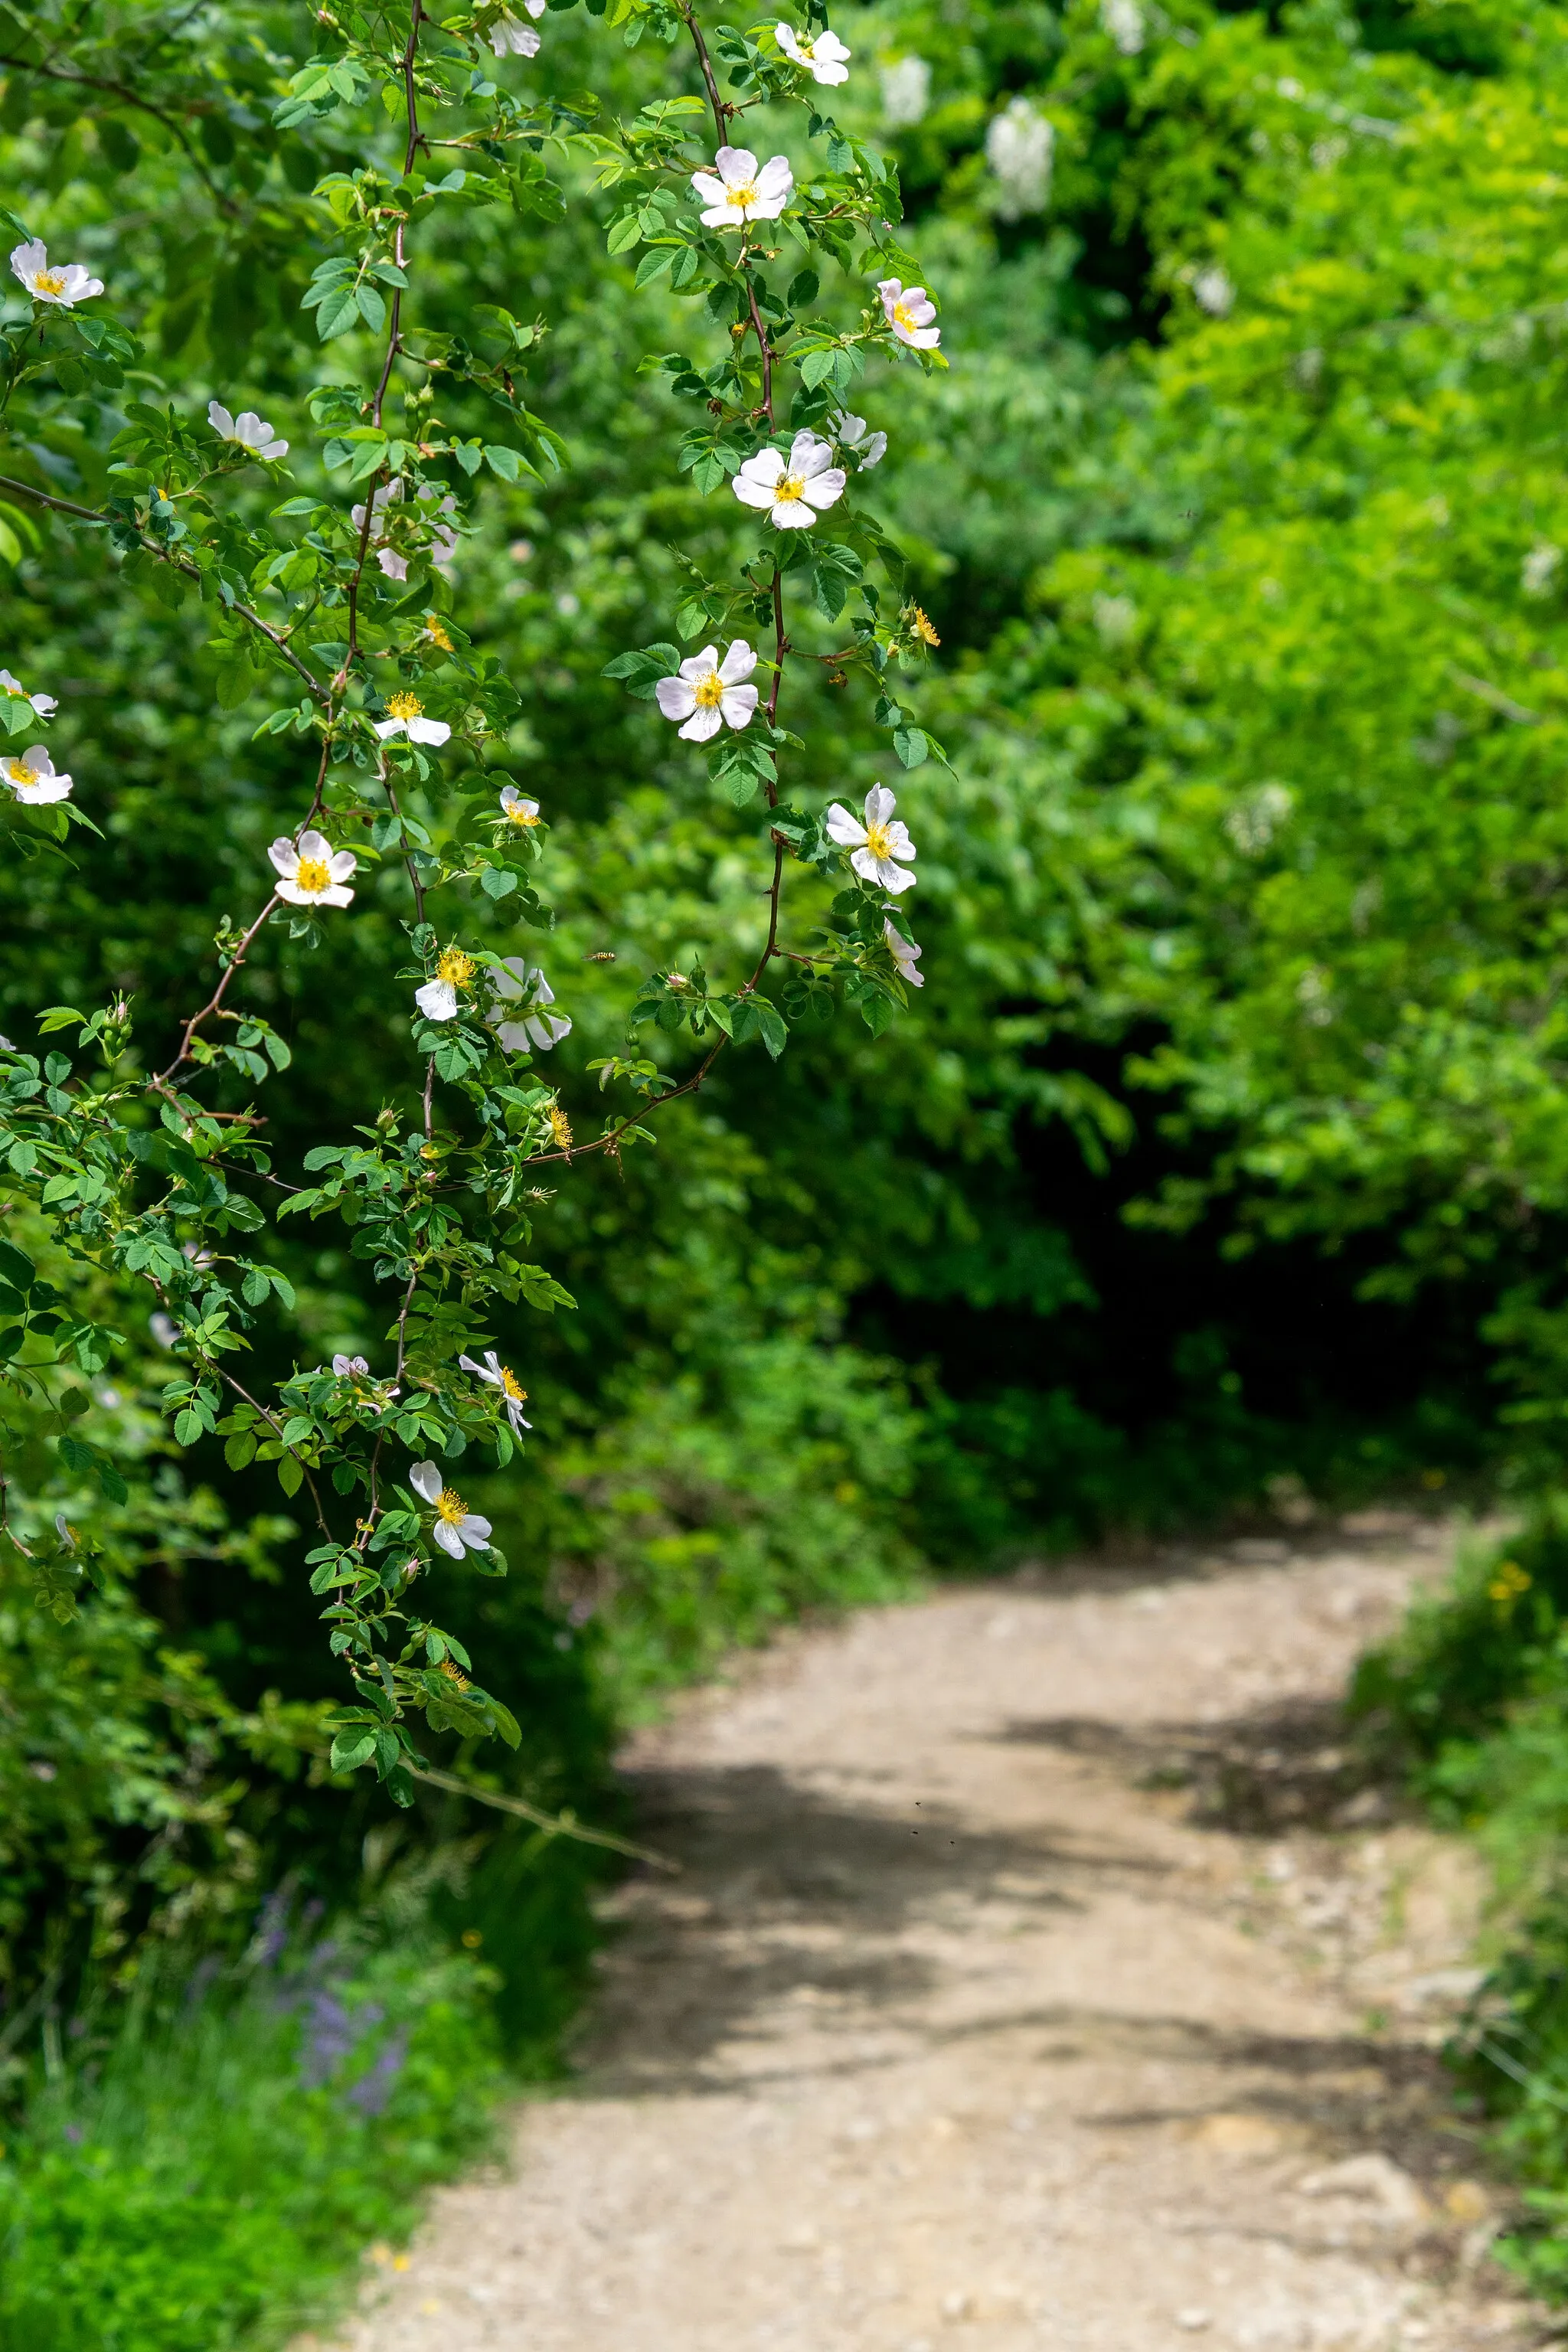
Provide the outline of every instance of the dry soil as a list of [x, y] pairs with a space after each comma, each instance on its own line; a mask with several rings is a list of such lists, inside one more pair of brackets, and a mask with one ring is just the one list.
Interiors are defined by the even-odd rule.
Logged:
[[1436, 2049], [1470, 1983], [1479, 1887], [1467, 1853], [1393, 1815], [1342, 1753], [1332, 1704], [1354, 1654], [1441, 1563], [1449, 1531], [1370, 1514], [1330, 1540], [1050, 1573], [936, 1596], [791, 1639], [637, 1740], [625, 1759], [647, 1840], [680, 1861], [679, 1877], [638, 1874], [624, 1888], [576, 2082], [518, 2111], [511, 2168], [440, 2195], [407, 2257], [375, 2250], [346, 2346], [373, 2352], [1169, 2352], [1182, 2347], [1509, 2347], [1538, 2328], [1487, 2252], [1501, 2205], [1452, 2109]]

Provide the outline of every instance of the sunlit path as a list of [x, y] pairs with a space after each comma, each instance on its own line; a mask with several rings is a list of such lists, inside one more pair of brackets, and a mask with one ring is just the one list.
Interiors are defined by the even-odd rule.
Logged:
[[956, 1593], [798, 1640], [640, 1743], [629, 1759], [648, 1835], [684, 1861], [683, 1877], [629, 1887], [579, 2087], [519, 2116], [514, 2174], [443, 2196], [403, 2273], [369, 2283], [355, 2352], [1013, 2352], [1055, 2345], [1150, 2352], [1181, 2345], [1449, 2348], [1506, 2340], [1526, 2315], [1485, 2259], [1487, 2195], [1448, 2109], [1433, 2048], [1459, 1996], [1474, 1892], [1466, 1859], [1425, 1832], [1376, 1821], [1377, 1801], [1350, 1791], [1328, 1708], [1352, 1656], [1438, 1554], [1394, 1530], [1290, 1561], [1199, 1560]]

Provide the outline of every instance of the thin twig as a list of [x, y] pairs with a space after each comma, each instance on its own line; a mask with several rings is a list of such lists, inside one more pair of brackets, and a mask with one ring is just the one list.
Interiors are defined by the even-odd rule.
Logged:
[[669, 1857], [609, 1832], [584, 1828], [571, 1811], [552, 1816], [520, 1799], [482, 1790], [451, 1773], [430, 1768], [405, 1764], [412, 1778], [526, 1820], [548, 1832], [621, 1853], [670, 1874], [681, 1874], [682, 1865]]

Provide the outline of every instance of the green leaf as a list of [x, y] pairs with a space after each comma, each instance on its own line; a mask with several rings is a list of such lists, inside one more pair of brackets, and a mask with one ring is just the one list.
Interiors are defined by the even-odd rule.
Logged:
[[360, 308], [352, 287], [341, 287], [330, 290], [321, 303], [317, 312], [318, 336], [322, 342], [332, 339], [359, 322]]
[[924, 762], [930, 754], [931, 745], [923, 730], [914, 727], [901, 727], [894, 730], [893, 744], [898, 756], [906, 768], [911, 769]]

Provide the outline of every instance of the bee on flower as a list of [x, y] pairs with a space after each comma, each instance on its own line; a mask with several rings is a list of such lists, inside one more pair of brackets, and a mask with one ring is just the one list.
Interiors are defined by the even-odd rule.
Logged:
[[36, 239], [21, 243], [10, 251], [12, 271], [35, 300], [68, 310], [78, 302], [103, 294], [103, 280], [91, 277], [85, 267], [76, 262], [50, 267], [45, 244]]
[[731, 484], [735, 496], [744, 504], [766, 512], [778, 529], [807, 529], [842, 495], [847, 478], [845, 470], [833, 465], [833, 447], [806, 428], [795, 435], [787, 459], [776, 449], [767, 447], [744, 461]]
[[68, 797], [72, 790], [72, 776], [56, 771], [47, 748], [36, 744], [19, 757], [0, 758], [0, 777], [9, 785], [18, 802], [32, 805], [58, 803]]
[[853, 53], [834, 32], [825, 30], [811, 39], [802, 40], [789, 25], [780, 22], [775, 26], [775, 43], [785, 57], [807, 71], [818, 85], [837, 86], [848, 79], [847, 61]]
[[783, 213], [794, 192], [794, 174], [786, 157], [775, 155], [761, 167], [752, 151], [725, 146], [719, 149], [713, 170], [691, 173], [691, 185], [708, 207], [700, 215], [704, 226], [711, 227], [747, 227], [752, 222], [776, 218]]
[[755, 713], [759, 689], [748, 683], [759, 656], [749, 644], [738, 640], [731, 645], [721, 665], [715, 646], [708, 646], [679, 665], [678, 674], [657, 682], [656, 694], [660, 711], [670, 721], [683, 721], [679, 730], [681, 739], [703, 743], [719, 732], [721, 722], [735, 730], [744, 730]]
[[887, 322], [896, 340], [916, 350], [933, 350], [940, 345], [941, 330], [933, 324], [935, 309], [923, 287], [903, 288], [900, 280], [894, 278], [879, 282], [877, 290], [882, 303]]
[[510, 1369], [500, 1362], [495, 1350], [486, 1350], [484, 1363], [480, 1364], [465, 1354], [458, 1356], [459, 1367], [479, 1376], [479, 1381], [499, 1389], [503, 1406], [514, 1435], [532, 1426], [522, 1415], [521, 1405], [527, 1399], [527, 1391], [521, 1387]]
[[917, 877], [904, 868], [918, 855], [903, 822], [893, 819], [896, 799], [892, 792], [878, 783], [865, 796], [863, 823], [839, 803], [833, 803], [826, 812], [826, 829], [833, 842], [850, 850], [850, 866], [864, 881], [898, 894], [914, 885]]
[[438, 958], [436, 976], [416, 991], [415, 1002], [419, 1011], [431, 1022], [446, 1022], [457, 1017], [459, 992], [472, 989], [478, 968], [474, 959], [455, 945], [442, 951]]
[[287, 903], [308, 908], [349, 906], [355, 893], [345, 885], [357, 869], [357, 858], [351, 851], [334, 851], [321, 832], [310, 828], [300, 835], [297, 845], [283, 835], [269, 845], [268, 856], [279, 877], [275, 887], [277, 896]]
[[431, 1538], [450, 1557], [460, 1561], [469, 1549], [489, 1549], [492, 1524], [480, 1515], [470, 1513], [457, 1491], [445, 1486], [437, 1465], [427, 1461], [414, 1465], [409, 1475], [410, 1486], [436, 1512]]

